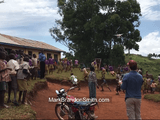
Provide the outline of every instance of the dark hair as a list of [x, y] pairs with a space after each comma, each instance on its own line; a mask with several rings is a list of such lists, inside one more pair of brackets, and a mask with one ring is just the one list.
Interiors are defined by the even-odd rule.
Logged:
[[9, 59], [15, 59], [15, 54], [11, 53], [9, 56]]
[[73, 75], [73, 73], [70, 74]]
[[6, 53], [2, 51], [0, 51], [0, 59], [5, 60], [6, 58]]
[[33, 57], [36, 58], [37, 57], [36, 54], [33, 54]]
[[16, 54], [16, 51], [15, 50], [11, 50], [10, 54], [13, 53], [11, 54]]
[[4, 53], [5, 50], [3, 46], [0, 46], [0, 51], [3, 51]]
[[137, 65], [133, 65], [135, 66], [130, 66], [131, 71], [132, 70], [136, 70], [137, 69]]
[[91, 66], [90, 69], [90, 71], [95, 71], [94, 67]]
[[29, 62], [29, 57], [27, 57], [25, 56], [23, 60], [24, 61]]

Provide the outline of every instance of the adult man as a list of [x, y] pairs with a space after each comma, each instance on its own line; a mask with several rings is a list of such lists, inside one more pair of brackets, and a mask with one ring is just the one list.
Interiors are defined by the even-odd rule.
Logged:
[[44, 54], [43, 55], [43, 50], [42, 53], [41, 51], [39, 55], [40, 67], [40, 76], [41, 74], [40, 79], [43, 79], [45, 76], [45, 62], [46, 58]]
[[140, 111], [141, 101], [141, 87], [143, 83], [143, 79], [142, 75], [140, 75], [137, 71], [136, 73], [137, 65], [136, 61], [132, 60], [129, 61], [129, 66], [131, 70], [130, 72], [124, 75], [121, 87], [124, 90], [126, 90], [125, 101], [126, 103], [127, 115], [129, 119], [141, 119]]

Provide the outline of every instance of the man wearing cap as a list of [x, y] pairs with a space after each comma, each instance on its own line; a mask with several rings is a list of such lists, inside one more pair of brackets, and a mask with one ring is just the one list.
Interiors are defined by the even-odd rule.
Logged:
[[126, 103], [127, 115], [129, 119], [141, 119], [140, 111], [141, 101], [141, 87], [143, 83], [143, 79], [142, 75], [141, 75], [136, 71], [137, 69], [137, 65], [136, 61], [132, 60], [129, 61], [129, 66], [131, 70], [130, 72], [124, 75], [121, 87], [124, 90], [126, 90], [125, 101]]

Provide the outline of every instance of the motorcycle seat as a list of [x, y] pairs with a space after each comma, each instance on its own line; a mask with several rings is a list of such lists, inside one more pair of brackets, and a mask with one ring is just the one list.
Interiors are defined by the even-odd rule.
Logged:
[[98, 104], [96, 102], [86, 101], [82, 102], [84, 101], [77, 101], [79, 102], [74, 102], [74, 105], [78, 107], [78, 106], [85, 107], [91, 106], [92, 102], [94, 104]]

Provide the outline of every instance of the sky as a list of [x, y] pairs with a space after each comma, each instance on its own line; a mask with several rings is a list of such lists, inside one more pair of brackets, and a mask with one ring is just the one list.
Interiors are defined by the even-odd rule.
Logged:
[[[3, 1], [5, 2], [0, 4], [0, 33], [3, 34], [14, 36], [22, 38], [41, 41], [54, 46], [58, 48], [67, 52], [69, 52], [69, 49], [63, 45], [58, 42], [54, 42], [56, 41], [50, 36], [49, 29], [55, 26], [55, 20], [61, 18], [58, 13], [57, 0], [5, 0]], [[137, 0], [140, 4], [142, 16], [140, 19], [141, 24], [140, 25], [137, 29], [139, 29], [141, 37], [142, 37], [142, 41], [138, 43], [139, 45], [139, 51], [131, 50], [132, 55], [133, 54], [140, 54], [144, 56], [146, 56], [150, 53], [160, 54], [160, 0]], [[63, 55], [62, 53], [62, 57], [64, 57]]]

